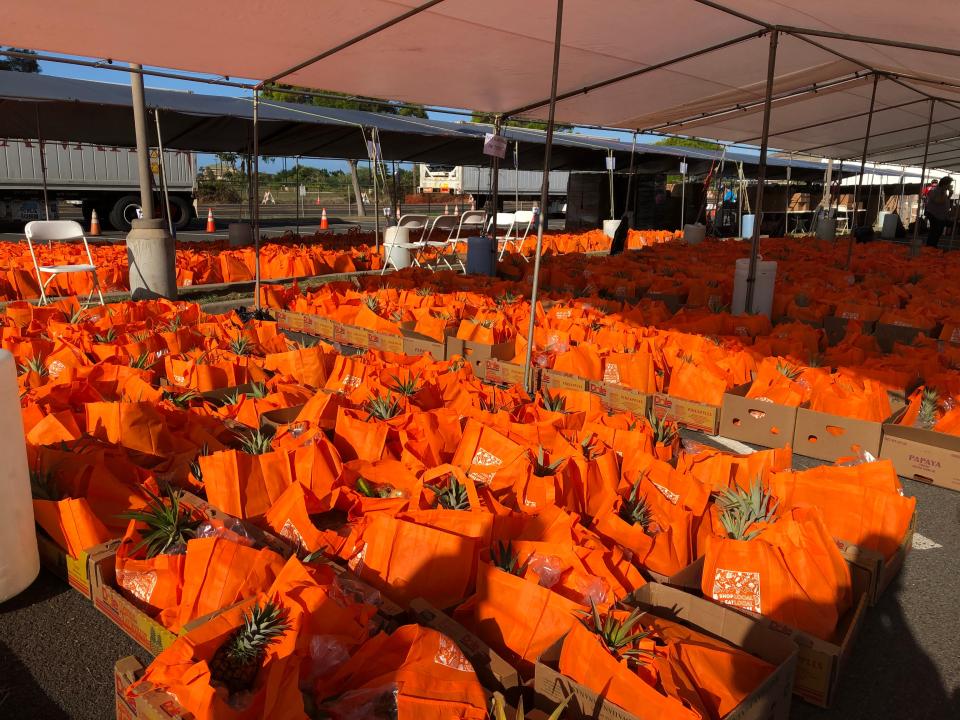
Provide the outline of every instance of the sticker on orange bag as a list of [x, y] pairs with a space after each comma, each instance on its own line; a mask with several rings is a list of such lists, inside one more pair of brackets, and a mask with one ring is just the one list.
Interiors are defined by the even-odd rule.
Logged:
[[760, 576], [758, 572], [728, 570], [717, 567], [715, 575], [712, 595], [713, 599], [725, 604], [757, 613], [762, 614], [760, 583]]
[[444, 635], [439, 636], [438, 650], [434, 659], [437, 664], [456, 670], [466, 672], [474, 672], [474, 668], [455, 642]]
[[483, 448], [478, 448], [471, 462], [471, 466], [480, 466], [485, 468], [492, 469], [492, 472], [478, 472], [472, 468], [466, 475], [477, 484], [489, 485], [493, 480], [496, 474], [497, 470], [503, 463], [502, 459]]
[[616, 363], [608, 362], [605, 367], [603, 380], [608, 383], [615, 384], [621, 384], [621, 378], [619, 369]]

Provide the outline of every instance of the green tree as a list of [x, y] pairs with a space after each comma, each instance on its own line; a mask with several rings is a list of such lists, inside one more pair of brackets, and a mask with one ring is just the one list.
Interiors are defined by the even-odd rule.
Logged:
[[[0, 56], [0, 70], [33, 73], [41, 73], [42, 70], [37, 59], [5, 56]], [[11, 47], [6, 48], [0, 47], [0, 50], [6, 50], [23, 53], [36, 56], [36, 51]]]
[[[547, 129], [547, 123], [542, 121], [522, 120], [508, 120], [503, 123], [505, 126], [532, 129], [544, 131]], [[494, 115], [489, 113], [473, 112], [471, 116], [471, 122], [477, 123], [494, 124]], [[567, 125], [555, 125], [555, 131], [560, 132], [572, 132], [574, 127]]]
[[679, 147], [686, 147], [698, 149], [713, 150], [723, 150], [723, 145], [714, 142], [702, 140], [694, 138], [674, 137], [669, 137], [661, 140], [656, 143], [657, 145]]

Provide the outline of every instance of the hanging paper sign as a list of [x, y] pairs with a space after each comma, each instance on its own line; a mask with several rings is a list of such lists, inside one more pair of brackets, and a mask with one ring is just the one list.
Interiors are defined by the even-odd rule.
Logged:
[[605, 158], [606, 162], [606, 168], [609, 172], [615, 170], [616, 166], [616, 160], [615, 156], [608, 156]]
[[686, 175], [688, 171], [688, 165], [686, 161], [682, 161], [680, 164], [680, 172], [682, 175]]
[[502, 136], [491, 133], [487, 133], [485, 136], [483, 151], [485, 155], [493, 156], [501, 159], [505, 158], [507, 145], [506, 139]]

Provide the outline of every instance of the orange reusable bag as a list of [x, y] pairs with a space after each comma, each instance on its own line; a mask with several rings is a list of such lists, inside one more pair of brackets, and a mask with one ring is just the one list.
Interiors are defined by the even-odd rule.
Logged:
[[369, 519], [369, 523], [363, 531], [356, 561], [360, 578], [372, 584], [397, 602], [405, 605], [417, 597], [422, 597], [438, 608], [448, 608], [462, 601], [471, 591], [474, 558], [478, 551], [476, 540], [446, 531], [389, 517], [382, 513], [375, 513]]
[[321, 677], [316, 683], [316, 699], [319, 707], [337, 717], [372, 717], [371, 708], [384, 708], [387, 715], [398, 720], [482, 720], [486, 718], [486, 695], [470, 663], [453, 640], [437, 631], [417, 625], [404, 625], [391, 634], [381, 633], [364, 643], [355, 654], [329, 677]]
[[94, 514], [85, 498], [70, 498], [58, 501], [33, 499], [34, 516], [36, 521], [59, 547], [69, 555], [76, 558], [84, 551], [109, 540], [114, 536]]
[[225, 450], [197, 458], [210, 504], [234, 517], [246, 518], [264, 514], [294, 480], [290, 453], [282, 449], [259, 455], [252, 455], [235, 450]]
[[352, 410], [338, 407], [334, 439], [334, 444], [341, 457], [346, 461], [359, 460], [373, 462], [383, 458], [390, 427], [387, 423], [372, 418], [368, 420], [366, 410]]
[[[596, 635], [585, 627], [581, 622], [577, 622], [564, 639], [559, 660], [559, 669], [562, 674], [600, 694], [608, 701], [622, 708], [642, 720], [705, 720], [702, 714], [688, 707], [678, 698], [663, 694], [657, 688], [659, 676], [653, 663], [641, 664], [634, 669], [625, 661], [616, 659], [602, 644]], [[653, 640], [641, 640], [641, 645], [646, 644], [649, 652], [654, 652]]]
[[450, 463], [462, 469], [478, 486], [485, 485], [495, 492], [513, 487], [517, 481], [523, 481], [527, 474], [522, 460], [526, 455], [526, 449], [495, 431], [470, 418], [465, 425], [462, 438]]
[[[176, 607], [180, 601], [184, 578], [185, 554], [160, 554], [150, 558], [137, 558], [132, 555], [141, 538], [136, 521], [131, 520], [116, 553], [116, 583], [142, 608], [154, 618], [163, 610]], [[143, 551], [139, 549], [137, 555], [144, 555]]]
[[838, 621], [852, 604], [851, 572], [826, 529], [816, 508], [792, 509], [770, 525], [754, 526], [763, 531], [751, 540], [744, 541], [725, 538], [710, 542], [706, 552], [701, 586], [704, 595], [724, 604], [754, 612], [828, 641], [833, 640]]
[[577, 621], [575, 612], [585, 607], [539, 585], [535, 580], [518, 577], [481, 561], [477, 574], [477, 592], [455, 611], [454, 618], [504, 657], [526, 677], [532, 673], [533, 665], [544, 651], [564, 635]]

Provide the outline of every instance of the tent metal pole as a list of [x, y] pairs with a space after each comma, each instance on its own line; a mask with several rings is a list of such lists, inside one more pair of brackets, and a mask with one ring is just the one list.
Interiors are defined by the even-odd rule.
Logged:
[[792, 197], [791, 190], [792, 168], [789, 162], [792, 162], [792, 152], [786, 168], [785, 212], [784, 229], [784, 237], [789, 236], [789, 219], [790, 205]]
[[47, 174], [45, 158], [45, 154], [43, 137], [41, 132], [39, 106], [35, 106], [37, 134], [40, 162], [42, 186], [45, 220], [50, 221], [49, 208]]
[[925, 151], [922, 166], [921, 173], [920, 188], [918, 193], [917, 210], [914, 231], [911, 246], [910, 257], [918, 257], [920, 253], [919, 236], [919, 228], [921, 216], [922, 204], [922, 193], [925, 182], [927, 165], [927, 151], [929, 148], [930, 136], [935, 108], [936, 101], [931, 99], [926, 135]]
[[789, 26], [777, 26], [780, 31], [792, 35], [807, 36], [834, 39], [871, 45], [893, 47], [924, 52], [960, 57], [960, 50], [952, 48], [947, 48], [880, 38], [809, 28]]
[[610, 196], [610, 218], [611, 220], [615, 219], [614, 183], [614, 168], [613, 163], [615, 162], [613, 152], [611, 149], [608, 153], [609, 194]]
[[746, 189], [745, 178], [743, 171], [743, 164], [741, 161], [738, 165], [738, 178], [737, 182], [738, 190], [737, 196], [738, 204], [738, 213], [737, 236], [742, 238], [742, 224], [743, 212], [744, 194]]
[[898, 200], [897, 205], [897, 211], [898, 215], [902, 212], [902, 208], [904, 199], [905, 187], [905, 175], [906, 169], [904, 166], [900, 177], [900, 188]]
[[761, 145], [757, 176], [756, 209], [756, 215], [752, 235], [751, 253], [747, 280], [745, 304], [744, 312], [752, 315], [760, 241], [760, 234], [763, 216], [763, 199], [766, 174], [770, 120], [779, 31], [775, 28], [770, 36], [770, 40]]
[[554, 132], [555, 115], [562, 33], [563, 9], [563, 0], [557, 0], [556, 20], [550, 100], [544, 154], [544, 168], [541, 186], [540, 209], [538, 217], [537, 238], [533, 271], [526, 353], [524, 367], [524, 386], [532, 396], [534, 389], [532, 367], [531, 362], [533, 349], [538, 289], [544, 230], [547, 222], [549, 195], [549, 179], [551, 166], [552, 144]]
[[[848, 144], [860, 139], [860, 135], [856, 137], [845, 139], [841, 141], [805, 148], [796, 152], [805, 154], [810, 153], [815, 150]], [[873, 139], [888, 135], [894, 135], [909, 130], [921, 129], [926, 127], [926, 123], [919, 123], [919, 124], [907, 126], [893, 130], [875, 133]], [[877, 154], [882, 155], [903, 150], [908, 150], [923, 147], [925, 143], [912, 143], [881, 149]], [[952, 135], [947, 137], [935, 139], [933, 144], [952, 141], [960, 139], [960, 135]], [[938, 122], [943, 123], [948, 123], [960, 120], [960, 115], [947, 118], [943, 118]], [[902, 161], [910, 158], [897, 158], [896, 161]]]
[[301, 198], [300, 175], [300, 156], [296, 156], [295, 174], [296, 188], [296, 234], [299, 235], [300, 231], [301, 209]]
[[255, 308], [259, 310], [261, 306], [260, 290], [261, 282], [260, 235], [260, 217], [259, 178], [259, 98], [260, 88], [255, 88], [253, 92], [252, 161], [252, 190], [251, 223], [254, 241], [255, 257]]
[[[500, 159], [498, 155], [492, 155], [491, 160], [490, 189], [490, 205], [487, 209], [487, 226], [490, 230], [493, 241], [493, 254], [495, 258], [498, 254], [499, 249], [497, 246], [497, 218], [499, 199], [499, 183]], [[502, 116], [497, 114], [494, 119], [493, 130], [494, 136], [499, 136], [501, 131]]]
[[514, 212], [520, 210], [519, 195], [519, 141], [515, 141], [514, 146], [515, 183], [515, 201]]
[[684, 231], [685, 219], [685, 191], [687, 175], [687, 158], [684, 156], [681, 161], [681, 201], [680, 224], [680, 231]]
[[378, 169], [376, 165], [379, 161], [377, 141], [374, 129], [371, 129], [371, 143], [368, 147], [368, 151], [370, 159], [370, 171], [373, 184], [375, 219], [375, 251], [379, 256], [380, 248], [380, 208], [378, 175]]
[[171, 206], [170, 204], [168, 186], [165, 165], [164, 152], [159, 115], [160, 111], [154, 108], [154, 116], [156, 125], [158, 149], [158, 162], [160, 174], [161, 186], [164, 198], [165, 208], [165, 214], [167, 219], [169, 232], [172, 238], [176, 239], [176, 229], [170, 211]]
[[137, 157], [142, 215], [143, 219], [152, 219], [154, 214], [153, 200], [150, 185], [150, 168], [147, 132], [147, 126], [144, 93], [143, 76], [136, 72], [142, 68], [137, 64], [130, 64], [131, 71], [130, 75], [134, 121], [137, 149]]
[[[862, 185], [869, 147], [876, 97], [879, 79], [879, 75], [874, 75], [874, 81], [871, 96], [869, 112], [867, 118], [863, 149], [858, 177], [854, 190], [852, 205], [854, 222], [854, 225], [859, 227], [857, 221], [859, 194]], [[845, 267], [849, 269], [851, 264], [853, 248], [855, 241], [855, 237], [851, 232], [851, 236], [849, 240], [847, 258]], [[865, 205], [864, 212], [864, 221], [866, 224], [866, 218], [868, 210]]]
[[[635, 173], [635, 153], [637, 137], [637, 132], [634, 131], [631, 145], [631, 149], [629, 171], [627, 190], [627, 199], [625, 205], [625, 212], [632, 212], [634, 207], [632, 191], [632, 187]], [[633, 216], [629, 216], [630, 225], [633, 226]]]

